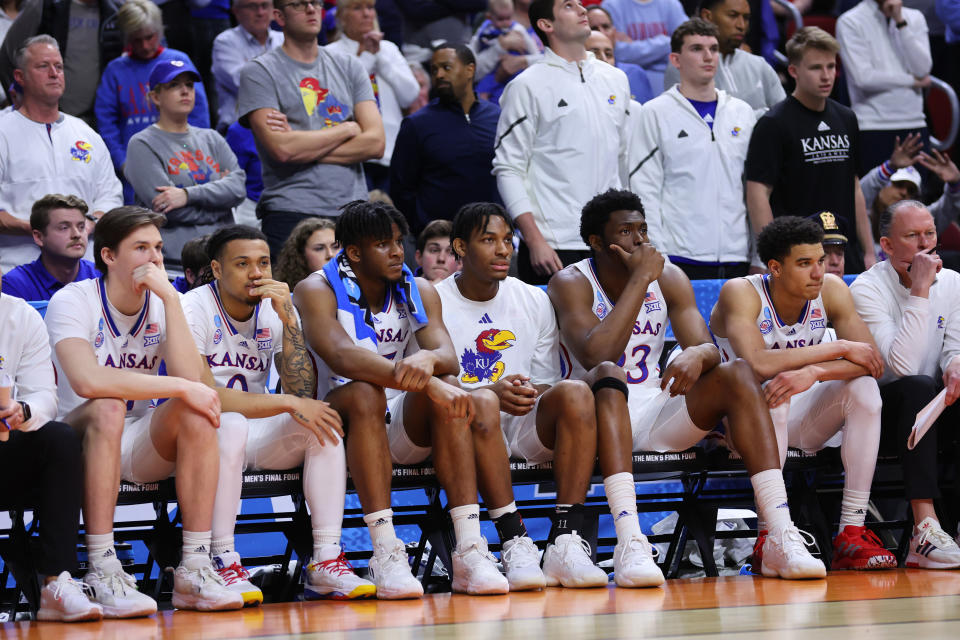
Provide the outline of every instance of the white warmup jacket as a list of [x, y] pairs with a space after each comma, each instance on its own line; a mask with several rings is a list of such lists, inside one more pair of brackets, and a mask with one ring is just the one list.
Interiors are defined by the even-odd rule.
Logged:
[[926, 20], [920, 11], [904, 7], [901, 14], [906, 25], [900, 29], [883, 15], [874, 0], [863, 0], [838, 18], [836, 33], [844, 69], [847, 75], [851, 105], [857, 116], [861, 130], [893, 130], [926, 127], [922, 93], [913, 87], [914, 80], [929, 75], [933, 66]]
[[676, 85], [644, 105], [638, 130], [634, 132], [629, 155], [629, 187], [642, 198], [651, 241], [665, 254], [703, 262], [743, 262], [748, 260], [749, 230], [744, 196], [743, 171], [750, 138], [756, 120], [753, 107], [719, 89], [715, 120], [712, 131]]
[[628, 81], [623, 71], [597, 60], [591, 53], [581, 62], [567, 62], [547, 47], [544, 57], [508, 83], [500, 100], [501, 114], [498, 125], [493, 170], [506, 209], [513, 218], [531, 212], [540, 231], [551, 248], [558, 250], [587, 250], [579, 234], [581, 208], [594, 196], [611, 188], [621, 188], [621, 173], [625, 168], [628, 114], [631, 98]]

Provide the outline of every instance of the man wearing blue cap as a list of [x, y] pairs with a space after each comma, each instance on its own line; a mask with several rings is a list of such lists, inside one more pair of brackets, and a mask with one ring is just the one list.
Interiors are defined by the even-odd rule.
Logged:
[[189, 125], [188, 118], [195, 105], [195, 83], [199, 83], [200, 75], [188, 60], [163, 60], [156, 64], [150, 75], [150, 99], [158, 110], [158, 121], [132, 137], [128, 145], [124, 174], [134, 189], [137, 202], [165, 215], [168, 221], [163, 230], [165, 260], [179, 262], [182, 246], [192, 238], [208, 233], [233, 222], [232, 208], [243, 201], [246, 194], [245, 175], [229, 145], [215, 130]]

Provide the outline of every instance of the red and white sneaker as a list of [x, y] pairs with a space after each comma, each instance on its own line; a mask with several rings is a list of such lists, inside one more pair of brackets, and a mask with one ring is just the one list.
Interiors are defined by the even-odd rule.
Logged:
[[323, 561], [312, 561], [305, 568], [304, 595], [305, 600], [329, 599], [346, 600], [374, 597], [377, 591], [376, 586], [371, 582], [358, 577], [342, 551], [337, 558]]
[[895, 555], [886, 549], [879, 538], [875, 533], [864, 526], [846, 525], [833, 541], [833, 548], [832, 569], [845, 569], [864, 570], [887, 569], [896, 568], [897, 562]]
[[244, 606], [257, 606], [263, 602], [263, 592], [249, 581], [250, 576], [246, 569], [242, 566], [239, 554], [235, 552], [228, 552], [213, 557], [213, 565], [217, 573], [223, 581], [227, 589], [240, 594], [243, 599]]
[[935, 569], [951, 569], [960, 567], [960, 548], [954, 540], [945, 532], [934, 518], [927, 517], [916, 525], [913, 536], [910, 541], [909, 553], [906, 560], [906, 566], [910, 568]]

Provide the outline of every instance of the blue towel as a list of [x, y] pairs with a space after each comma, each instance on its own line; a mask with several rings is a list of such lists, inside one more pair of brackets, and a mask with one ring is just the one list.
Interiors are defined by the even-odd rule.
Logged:
[[[346, 311], [354, 315], [355, 333], [357, 340], [370, 339], [375, 345], [378, 341], [372, 313], [343, 250], [341, 250], [334, 258], [326, 263], [323, 270], [328, 282], [334, 291], [338, 309]], [[422, 327], [429, 322], [415, 280], [415, 276], [404, 263], [402, 279], [392, 284], [391, 292], [398, 304], [406, 305], [410, 317]]]

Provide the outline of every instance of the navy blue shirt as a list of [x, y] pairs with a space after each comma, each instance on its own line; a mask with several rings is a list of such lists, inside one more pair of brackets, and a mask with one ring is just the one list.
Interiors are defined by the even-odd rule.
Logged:
[[263, 188], [262, 171], [262, 165], [255, 144], [253, 132], [236, 121], [228, 129], [225, 137], [228, 144], [236, 156], [240, 167], [244, 170], [246, 177], [245, 183], [247, 198], [255, 202], [259, 200]]
[[463, 204], [475, 202], [501, 202], [495, 177], [491, 174], [497, 125], [500, 113], [499, 106], [479, 99], [473, 104], [467, 117], [459, 104], [445, 104], [434, 98], [428, 105], [402, 120], [390, 165], [390, 195], [398, 209], [405, 215], [415, 236], [433, 219], [451, 219]]
[[[34, 261], [17, 267], [2, 275], [2, 292], [29, 301], [49, 301], [52, 295], [65, 286], [53, 277], [42, 264], [41, 257]], [[81, 258], [75, 282], [100, 277], [100, 273], [92, 262]]]

